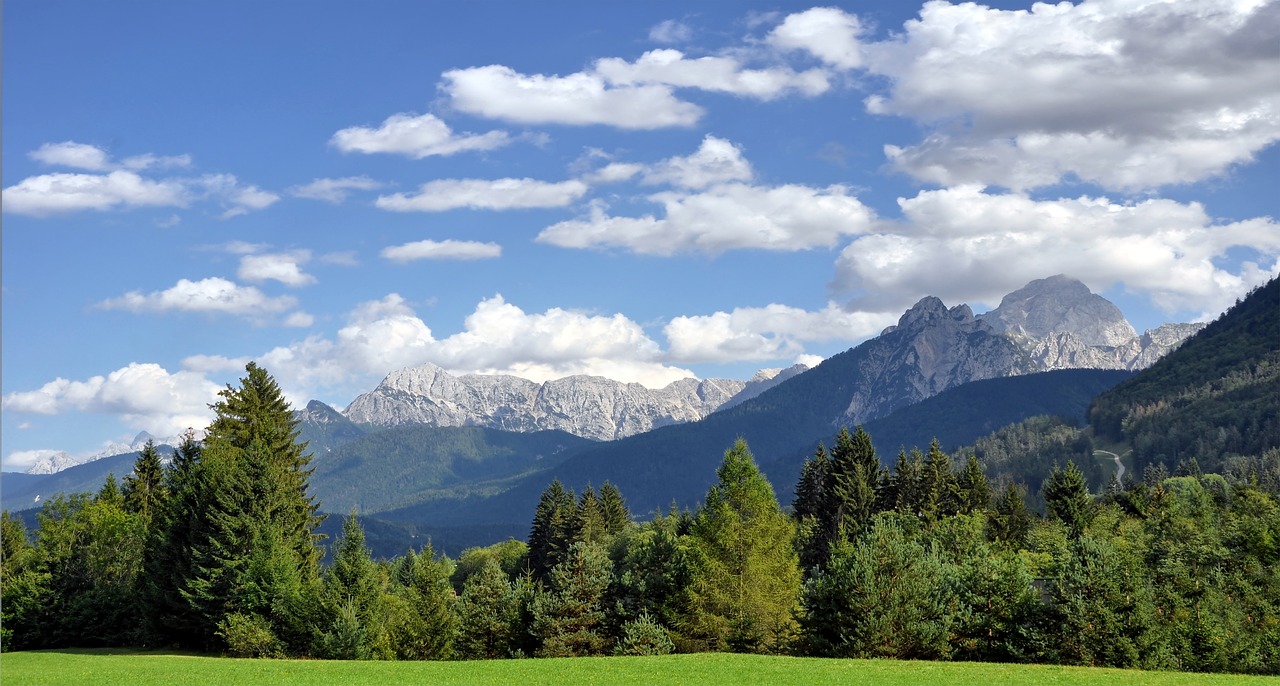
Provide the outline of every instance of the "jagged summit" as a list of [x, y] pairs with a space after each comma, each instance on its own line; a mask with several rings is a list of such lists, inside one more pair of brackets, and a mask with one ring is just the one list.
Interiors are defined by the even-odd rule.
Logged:
[[994, 328], [1015, 338], [1043, 339], [1055, 333], [1069, 333], [1086, 346], [1120, 346], [1136, 338], [1137, 333], [1117, 307], [1109, 301], [1093, 292], [1079, 280], [1061, 274], [1030, 282], [1024, 287], [1005, 296], [999, 307], [980, 316]]
[[511, 431], [532, 431], [555, 429], [597, 440], [612, 440], [672, 424], [695, 421], [734, 401], [751, 397], [807, 368], [785, 370], [769, 378], [746, 382], [724, 379], [680, 379], [661, 389], [650, 389], [635, 383], [624, 383], [596, 376], [576, 375], [539, 383], [513, 376], [469, 374], [456, 376], [435, 365], [425, 364], [393, 371], [375, 389], [356, 398], [342, 414], [355, 423], [385, 426], [424, 424], [435, 426], [480, 426]]

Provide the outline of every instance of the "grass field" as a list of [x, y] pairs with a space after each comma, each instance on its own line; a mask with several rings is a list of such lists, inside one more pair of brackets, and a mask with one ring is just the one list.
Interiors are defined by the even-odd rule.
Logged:
[[1199, 686], [1280, 684], [1280, 678], [1136, 671], [1052, 666], [797, 658], [715, 654], [682, 655], [648, 658], [592, 658], [465, 662], [351, 662], [233, 659], [153, 652], [80, 650], [19, 652], [0, 655], [0, 680], [6, 686], [34, 684], [101, 685], [217, 684], [286, 686], [320, 684], [387, 686], [391, 684], [471, 685], [494, 684], [651, 684], [656, 685], [749, 684], [753, 686], [794, 685], [888, 686], [914, 684], [945, 684], [949, 686], [1062, 685], [1088, 685]]

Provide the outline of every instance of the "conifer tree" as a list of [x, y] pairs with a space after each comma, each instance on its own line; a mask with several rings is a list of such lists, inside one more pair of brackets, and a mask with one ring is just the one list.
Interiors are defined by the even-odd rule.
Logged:
[[419, 555], [411, 549], [402, 561], [399, 570], [400, 596], [407, 606], [408, 615], [393, 631], [393, 642], [398, 658], [421, 660], [430, 659], [443, 660], [453, 657], [459, 628], [458, 609], [458, 598], [449, 580], [449, 565], [444, 561], [436, 560], [433, 547], [429, 543]]
[[599, 493], [600, 505], [603, 517], [606, 534], [613, 536], [625, 531], [632, 523], [632, 516], [618, 487], [606, 480]]
[[905, 449], [899, 452], [892, 479], [894, 494], [894, 508], [897, 512], [917, 518], [922, 517], [925, 506], [923, 490], [924, 472], [923, 455], [917, 448], [908, 453]]
[[956, 501], [957, 511], [962, 514], [971, 514], [986, 511], [991, 505], [991, 491], [985, 475], [975, 455], [970, 454], [964, 468], [956, 478]]
[[149, 524], [154, 519], [162, 501], [168, 496], [164, 483], [164, 473], [159, 454], [152, 439], [148, 439], [135, 462], [133, 470], [124, 480], [123, 495], [126, 509], [142, 516], [144, 522]]
[[698, 512], [691, 535], [694, 571], [690, 589], [690, 614], [685, 623], [690, 635], [704, 639], [710, 649], [728, 649], [740, 652], [774, 652], [782, 650], [796, 627], [793, 614], [798, 602], [800, 571], [792, 541], [795, 530], [793, 523], [779, 508], [772, 486], [760, 473], [744, 440], [739, 439], [717, 470], [718, 481], [708, 492], [704, 507]]
[[611, 578], [613, 565], [603, 548], [591, 542], [579, 541], [572, 546], [567, 557], [553, 569], [550, 575], [550, 592], [540, 598], [534, 607], [534, 632], [541, 640], [539, 657], [569, 657], [599, 655], [606, 653], [610, 643], [603, 631], [605, 615], [604, 597]]
[[876, 490], [880, 482], [880, 467], [871, 438], [860, 425], [852, 435], [845, 429], [841, 429], [831, 454], [829, 517], [826, 528], [829, 541], [858, 535], [865, 529], [875, 511], [878, 500]]
[[1093, 516], [1093, 503], [1083, 475], [1073, 462], [1068, 462], [1066, 468], [1055, 468], [1044, 484], [1044, 495], [1047, 514], [1063, 522], [1067, 526], [1071, 538], [1079, 538]]
[[513, 623], [519, 608], [513, 601], [512, 588], [506, 575], [494, 560], [488, 559], [478, 572], [467, 579], [459, 603], [460, 630], [457, 644], [460, 655], [465, 659], [493, 659], [509, 657], [514, 643]]
[[589, 484], [580, 494], [574, 515], [572, 541], [594, 543], [600, 542], [606, 534], [606, 525], [600, 499]]
[[528, 542], [529, 566], [535, 579], [544, 580], [552, 568], [562, 560], [572, 542], [572, 530], [576, 514], [577, 504], [573, 493], [557, 479], [543, 492], [534, 514]]
[[1031, 526], [1031, 515], [1026, 506], [1021, 491], [1017, 485], [1010, 482], [996, 504], [996, 514], [990, 522], [995, 539], [1009, 543], [1015, 549], [1021, 547]]
[[922, 512], [926, 521], [934, 522], [941, 517], [954, 513], [953, 496], [954, 481], [949, 458], [941, 449], [936, 438], [931, 441], [929, 450], [925, 457], [922, 473]]

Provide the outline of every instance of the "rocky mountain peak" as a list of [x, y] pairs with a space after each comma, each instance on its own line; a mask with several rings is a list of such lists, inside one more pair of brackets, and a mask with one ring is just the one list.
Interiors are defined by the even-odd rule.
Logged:
[[1137, 333], [1114, 304], [1091, 291], [1084, 283], [1064, 274], [1036, 280], [1004, 297], [999, 307], [979, 317], [997, 330], [1017, 339], [1043, 340], [1054, 334], [1071, 333], [1078, 342], [1086, 346], [1120, 346], [1137, 337]]

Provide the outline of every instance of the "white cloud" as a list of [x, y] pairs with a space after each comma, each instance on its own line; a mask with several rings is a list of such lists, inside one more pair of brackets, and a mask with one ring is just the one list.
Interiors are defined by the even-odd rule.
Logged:
[[862, 30], [859, 18], [834, 7], [816, 7], [805, 11], [789, 15], [768, 35], [767, 42], [783, 51], [800, 50], [807, 52], [827, 64], [845, 70], [856, 68], [862, 65], [861, 49], [858, 40]]
[[584, 181], [593, 184], [604, 184], [626, 182], [645, 171], [646, 166], [638, 163], [631, 163], [611, 162], [603, 167], [587, 173], [582, 177]]
[[239, 278], [247, 281], [258, 282], [272, 280], [294, 287], [316, 283], [315, 277], [302, 271], [301, 265], [305, 264], [312, 258], [309, 250], [298, 250], [284, 253], [249, 254], [242, 256], [237, 274]]
[[686, 157], [673, 157], [653, 165], [645, 171], [643, 181], [652, 184], [669, 184], [694, 189], [702, 189], [715, 184], [733, 181], [750, 181], [753, 176], [751, 165], [743, 156], [740, 148], [727, 140], [707, 135], [696, 152]]
[[926, 126], [929, 134], [917, 145], [885, 147], [893, 167], [920, 179], [944, 185], [974, 183], [1024, 189], [1076, 178], [1128, 192], [1197, 181], [1250, 161], [1256, 153], [1280, 139], [1280, 51], [1275, 50], [1276, 25], [1280, 25], [1280, 4], [1227, 0], [1196, 0], [1176, 2], [1094, 2], [1038, 4], [1028, 11], [1003, 11], [976, 4], [929, 3], [890, 41], [864, 45], [867, 70], [889, 80], [888, 92], [867, 98], [869, 112], [908, 117]]
[[[857, 307], [890, 310], [905, 308], [921, 296], [945, 292], [958, 301], [995, 305], [1002, 295], [1048, 274], [1069, 273], [1099, 292], [1120, 283], [1129, 291], [1146, 296], [1166, 311], [1218, 312], [1280, 268], [1280, 225], [1268, 217], [1223, 224], [1208, 216], [1203, 206], [1158, 198], [1127, 204], [1094, 197], [1035, 200], [1021, 193], [991, 194], [974, 185], [920, 193], [914, 198], [899, 200], [904, 219], [896, 223], [881, 223], [878, 233], [861, 236], [844, 249], [837, 263], [836, 287], [854, 293]], [[1261, 257], [1236, 268], [1224, 266], [1228, 249], [1249, 248]]]
[[296, 311], [286, 316], [282, 323], [285, 327], [300, 328], [309, 328], [314, 324], [315, 318], [311, 314], [301, 311]]
[[826, 92], [830, 86], [826, 73], [818, 68], [797, 73], [789, 67], [779, 66], [762, 69], [747, 69], [738, 59], [728, 56], [709, 56], [688, 59], [682, 52], [672, 49], [661, 49], [645, 53], [633, 63], [615, 57], [596, 61], [594, 71], [614, 87], [638, 87], [648, 85], [660, 85], [726, 93], [768, 101], [793, 93], [812, 97]]
[[324, 201], [336, 204], [344, 202], [351, 190], [376, 190], [384, 185], [365, 176], [332, 179], [328, 178], [316, 179], [307, 184], [293, 187], [289, 189], [290, 193], [297, 197]]
[[138, 291], [131, 291], [120, 297], [103, 301], [99, 306], [109, 309], [121, 309], [137, 312], [161, 312], [174, 311], [211, 313], [253, 317], [259, 317], [281, 313], [296, 306], [297, 300], [290, 296], [268, 297], [256, 288], [249, 286], [241, 286], [218, 276], [197, 281], [182, 279], [172, 288], [145, 294]]
[[340, 130], [331, 137], [330, 144], [344, 152], [385, 153], [399, 154], [418, 159], [430, 156], [446, 156], [468, 151], [483, 151], [495, 149], [509, 144], [511, 140], [506, 131], [493, 131], [483, 134], [455, 134], [443, 121], [431, 114], [398, 113], [389, 117], [376, 129], [365, 127], [352, 127]]
[[496, 243], [450, 240], [441, 241], [424, 240], [385, 248], [381, 252], [382, 257], [395, 262], [404, 263], [422, 259], [441, 260], [469, 260], [488, 259], [501, 257], [502, 247]]
[[580, 198], [589, 189], [585, 183], [575, 180], [552, 183], [528, 178], [505, 178], [492, 180], [478, 179], [442, 179], [423, 184], [417, 195], [396, 194], [377, 197], [375, 205], [385, 210], [435, 212], [463, 208], [498, 210], [536, 208], [563, 207]]
[[69, 141], [58, 143], [46, 143], [36, 150], [29, 153], [30, 158], [47, 165], [69, 167], [91, 171], [106, 171], [112, 168], [109, 153], [96, 146]]
[[176, 435], [189, 428], [205, 427], [213, 416], [207, 405], [215, 401], [220, 387], [197, 372], [183, 371], [172, 373], [155, 364], [132, 363], [105, 376], [95, 376], [83, 381], [74, 381], [58, 378], [33, 391], [13, 392], [4, 397], [3, 405], [6, 412], [27, 412], [50, 415], [74, 411], [117, 415], [131, 427], [161, 435]]
[[607, 215], [601, 204], [593, 204], [588, 218], [561, 222], [544, 229], [536, 241], [568, 248], [619, 247], [641, 254], [668, 255], [684, 252], [718, 254], [730, 249], [757, 249], [792, 251], [834, 246], [842, 236], [859, 234], [868, 231], [873, 222], [873, 213], [843, 186], [832, 186], [821, 189], [800, 185], [769, 187], [730, 183], [715, 186], [702, 193], [663, 192], [650, 196], [650, 200], [664, 205], [665, 216], [619, 217]]
[[671, 44], [687, 42], [693, 38], [693, 30], [688, 25], [676, 20], [666, 20], [650, 28], [649, 39], [655, 42], [665, 44]]
[[624, 129], [650, 129], [693, 126], [701, 117], [704, 111], [696, 105], [677, 99], [667, 85], [651, 85], [628, 87], [611, 87], [601, 75], [581, 72], [567, 76], [525, 75], [501, 64], [445, 71], [441, 87], [455, 109], [475, 115], [527, 124], [606, 125]]
[[4, 457], [3, 464], [7, 471], [25, 471], [44, 459], [60, 455], [66, 455], [63, 451], [48, 449], [37, 449], [35, 450], [13, 451]]
[[36, 216], [85, 210], [106, 210], [127, 207], [160, 206], [186, 206], [189, 196], [182, 184], [172, 181], [156, 181], [145, 179], [132, 172], [118, 170], [105, 174], [58, 173], [29, 177], [3, 191], [4, 212]]
[[159, 156], [149, 153], [128, 157], [118, 164], [112, 161], [109, 153], [97, 146], [69, 141], [58, 143], [47, 143], [28, 154], [31, 158], [46, 165], [71, 167], [91, 171], [108, 171], [122, 169], [138, 171], [152, 167], [171, 168], [188, 168], [192, 162], [191, 157], [185, 154], [176, 156]]
[[857, 341], [875, 334], [897, 319], [898, 314], [879, 312], [849, 312], [831, 302], [823, 310], [811, 311], [774, 303], [761, 308], [736, 308], [731, 312], [717, 312], [711, 315], [675, 317], [663, 329], [669, 342], [668, 359], [685, 364], [704, 362], [733, 362], [747, 360], [764, 360], [803, 356], [804, 342], [834, 340]]
[[219, 218], [226, 219], [269, 207], [280, 199], [279, 195], [262, 189], [254, 185], [243, 184], [234, 174], [210, 174], [193, 181], [192, 185], [203, 189], [205, 197], [217, 199], [227, 208]]

